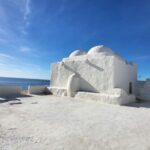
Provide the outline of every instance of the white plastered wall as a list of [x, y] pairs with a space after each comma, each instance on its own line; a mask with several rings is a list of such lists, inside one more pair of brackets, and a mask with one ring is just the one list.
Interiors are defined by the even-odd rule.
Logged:
[[114, 71], [113, 64], [113, 56], [107, 56], [103, 55], [97, 56], [91, 56], [86, 55], [88, 56], [79, 56], [72, 58], [67, 58], [62, 61], [64, 62], [60, 62], [52, 65], [51, 85], [51, 87], [66, 88], [67, 88], [68, 77], [75, 73], [79, 75], [80, 79], [80, 83], [79, 88], [80, 91], [95, 92], [100, 92], [108, 90], [113, 88], [114, 87], [113, 83], [113, 75]]
[[132, 64], [128, 63], [127, 62], [122, 60], [119, 58], [114, 56], [114, 66], [113, 64], [114, 70], [114, 88], [120, 88], [124, 90], [128, 93], [129, 93], [129, 83], [132, 82], [132, 89], [134, 95], [135, 93], [135, 89], [137, 81], [137, 68], [136, 64]]

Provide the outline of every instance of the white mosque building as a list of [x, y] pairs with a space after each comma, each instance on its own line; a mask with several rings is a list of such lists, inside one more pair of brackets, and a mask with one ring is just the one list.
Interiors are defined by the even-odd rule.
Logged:
[[127, 104], [133, 102], [138, 98], [146, 100], [150, 100], [150, 80], [144, 81], [137, 81], [137, 65], [132, 62], [128, 62], [122, 58], [114, 52], [110, 48], [100, 45], [101, 46], [96, 46], [92, 48], [87, 52], [79, 50], [72, 52], [68, 58], [64, 58], [61, 62], [54, 63], [51, 67], [52, 71], [51, 72], [51, 82], [50, 89], [53, 95], [74, 97], [80, 99], [86, 99], [99, 101], [108, 103], [117, 104]]

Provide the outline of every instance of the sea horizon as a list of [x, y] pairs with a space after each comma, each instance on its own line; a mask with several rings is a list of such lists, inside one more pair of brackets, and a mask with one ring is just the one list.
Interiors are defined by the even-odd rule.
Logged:
[[38, 79], [24, 78], [19, 78], [15, 77], [17, 78], [11, 77], [0, 77], [0, 84], [1, 86], [5, 85], [12, 86], [12, 85], [16, 86], [20, 86], [22, 89], [23, 90], [27, 90], [28, 88], [28, 86], [35, 86], [42, 85], [49, 86], [50, 84], [50, 80], [42, 79]]
[[8, 78], [21, 79], [27, 79], [31, 80], [29, 79], [34, 80], [51, 80], [49, 79], [37, 78], [32, 78], [28, 77], [30, 78], [26, 77], [10, 77], [4, 76], [0, 76], [0, 78]]

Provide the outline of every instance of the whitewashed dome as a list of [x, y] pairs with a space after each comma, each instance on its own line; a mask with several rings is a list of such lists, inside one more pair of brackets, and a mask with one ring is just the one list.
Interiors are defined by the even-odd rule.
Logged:
[[88, 54], [93, 54], [104, 53], [113, 54], [112, 48], [111, 50], [110, 48], [103, 46], [105, 45], [101, 45], [93, 47], [88, 51]]
[[69, 56], [70, 57], [78, 56], [83, 55], [87, 54], [86, 53], [86, 52], [80, 50], [76, 50], [72, 52]]

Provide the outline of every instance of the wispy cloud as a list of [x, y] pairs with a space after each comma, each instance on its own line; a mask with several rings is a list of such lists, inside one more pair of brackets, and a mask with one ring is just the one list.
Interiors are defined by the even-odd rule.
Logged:
[[21, 46], [20, 49], [21, 52], [30, 52], [31, 50], [32, 49], [26, 46]]
[[[4, 53], [0, 53], [0, 67], [5, 67], [9, 65], [9, 64], [13, 64], [14, 61], [15, 63], [16, 59], [12, 56]], [[0, 68], [1, 69], [2, 69], [4, 68]]]
[[29, 17], [31, 13], [31, 0], [15, 0], [14, 2], [13, 0], [13, 4], [17, 7], [15, 8], [19, 9], [22, 14], [23, 18], [24, 21], [28, 21]]
[[29, 0], [25, 0], [25, 5], [24, 18], [25, 22], [27, 20], [30, 13], [31, 13], [30, 4], [31, 1]]
[[150, 55], [143, 55], [145, 56], [140, 56], [135, 58], [135, 60], [145, 60], [150, 59]]
[[[15, 0], [13, 1], [7, 0], [2, 3], [1, 2], [0, 9], [0, 44], [4, 44], [15, 45], [15, 46], [19, 45], [26, 40], [28, 39], [25, 39], [25, 36], [28, 32], [28, 28], [30, 24], [30, 20], [29, 18], [32, 13], [31, 8], [31, 0]], [[13, 21], [13, 25], [12, 23]]]
[[30, 24], [29, 18], [31, 14], [32, 10], [31, 12], [31, 0], [24, 0], [24, 12], [23, 12], [24, 26], [22, 28], [22, 32], [24, 35], [28, 34], [27, 29]]
[[0, 59], [6, 58], [7, 59], [16, 59], [12, 56], [8, 55], [4, 53], [0, 53]]
[[46, 71], [48, 75], [49, 74], [49, 70], [43, 70], [43, 68], [37, 64], [29, 63], [31, 62], [27, 63], [12, 56], [4, 53], [0, 53], [0, 76], [15, 77], [33, 78], [41, 78], [46, 79], [47, 77], [45, 74]]
[[[43, 77], [46, 71], [50, 71], [47, 68], [47, 70], [40, 66], [40, 61], [38, 61], [39, 57], [41, 57], [41, 54], [39, 48], [35, 46], [33, 46], [37, 44], [31, 43], [31, 41], [34, 36], [30, 37], [30, 31], [29, 29], [31, 25], [34, 25], [34, 22], [32, 22], [34, 18], [37, 14], [36, 12], [33, 12], [33, 8], [37, 5], [34, 6], [34, 2], [31, 0], [0, 0], [0, 53], [0, 76], [4, 76], [11, 75], [9, 76], [35, 77], [39, 76], [41, 79], [43, 73]], [[60, 11], [61, 12], [63, 11], [63, 7]], [[39, 20], [41, 19], [40, 17]], [[32, 59], [34, 58], [35, 60]]]

